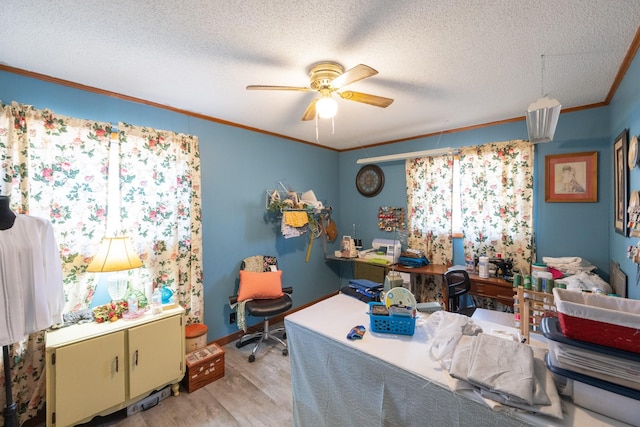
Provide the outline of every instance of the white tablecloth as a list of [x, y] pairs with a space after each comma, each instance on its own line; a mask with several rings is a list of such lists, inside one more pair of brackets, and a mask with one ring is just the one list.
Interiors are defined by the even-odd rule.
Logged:
[[[501, 426], [537, 425], [548, 426], [616, 426], [621, 424], [563, 401], [566, 414], [563, 421], [551, 418], [508, 410], [498, 412], [491, 409], [471, 392], [455, 393], [448, 388], [438, 363], [431, 360], [428, 354], [429, 348], [425, 326], [426, 314], [416, 320], [415, 334], [410, 336], [375, 333], [370, 330], [367, 304], [345, 295], [340, 294], [285, 317], [290, 353], [294, 422], [297, 426]], [[363, 324], [367, 329], [363, 339], [353, 341], [346, 338], [351, 327]], [[494, 329], [516, 331], [505, 326], [479, 321], [486, 333]]]

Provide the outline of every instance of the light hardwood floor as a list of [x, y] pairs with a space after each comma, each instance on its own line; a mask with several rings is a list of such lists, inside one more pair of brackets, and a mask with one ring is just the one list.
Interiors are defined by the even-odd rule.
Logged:
[[126, 410], [104, 417], [97, 417], [81, 427], [115, 426], [122, 427], [195, 427], [214, 426], [218, 427], [235, 426], [275, 426], [279, 427], [292, 425], [292, 401], [289, 356], [282, 356], [282, 347], [269, 340], [266, 347], [261, 347], [254, 363], [249, 363], [247, 359], [253, 347], [252, 343], [238, 350], [233, 342], [223, 347], [225, 351], [225, 376], [189, 394], [182, 387], [179, 395], [166, 398], [153, 408], [127, 417]]

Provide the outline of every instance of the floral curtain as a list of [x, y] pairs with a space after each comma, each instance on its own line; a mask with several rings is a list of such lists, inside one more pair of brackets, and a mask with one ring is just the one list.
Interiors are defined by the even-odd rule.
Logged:
[[528, 270], [532, 259], [533, 233], [533, 186], [534, 146], [530, 142], [518, 140], [460, 148], [459, 153], [459, 160], [461, 187], [460, 189], [465, 256], [470, 257], [482, 255], [493, 256], [500, 252], [504, 258], [513, 258], [514, 268]]
[[[146, 266], [140, 272], [141, 280], [132, 282], [169, 286], [176, 296], [176, 301], [186, 309], [188, 322], [202, 322], [202, 287], [200, 185], [198, 142], [196, 137], [121, 125], [119, 166], [109, 165], [111, 124], [66, 117], [13, 102], [9, 105], [0, 104], [0, 162], [2, 166], [1, 194], [10, 196], [12, 209], [16, 212], [49, 219], [52, 223], [61, 255], [65, 296], [65, 313], [90, 306], [99, 276], [85, 270], [106, 232], [109, 209], [109, 167], [118, 167], [120, 174], [120, 223], [118, 230], [131, 237]], [[17, 403], [19, 423], [34, 416], [44, 402], [44, 332], [39, 332], [10, 347], [13, 399]], [[4, 407], [5, 395], [0, 392], [0, 404]], [[0, 382], [4, 383], [3, 372], [0, 372]]]
[[423, 251], [431, 263], [440, 264], [451, 264], [453, 256], [452, 251], [452, 228], [451, 224], [452, 210], [453, 160], [452, 154], [434, 157], [416, 158], [407, 160], [405, 165], [406, 171], [408, 207], [408, 224], [409, 229], [408, 246]]
[[132, 239], [145, 266], [140, 271], [141, 279], [137, 284], [147, 284], [147, 289], [139, 289], [149, 294], [152, 287], [165, 286], [172, 290], [176, 302], [186, 310], [187, 323], [201, 323], [203, 314], [203, 294], [200, 181], [200, 162], [197, 137], [119, 123], [118, 127], [120, 143], [120, 218], [123, 228]]

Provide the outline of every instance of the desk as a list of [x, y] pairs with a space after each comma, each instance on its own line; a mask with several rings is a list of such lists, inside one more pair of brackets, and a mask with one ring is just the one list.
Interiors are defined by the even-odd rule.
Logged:
[[[564, 402], [565, 417], [563, 421], [509, 410], [498, 412], [492, 410], [471, 392], [454, 393], [446, 386], [439, 365], [428, 357], [428, 340], [424, 326], [425, 314], [417, 319], [415, 335], [405, 336], [374, 333], [370, 331], [366, 304], [343, 294], [339, 294], [285, 317], [288, 338], [293, 400], [293, 417], [295, 426], [465, 426], [519, 426], [532, 425], [555, 426], [618, 425], [613, 420]], [[354, 325], [365, 325], [367, 332], [362, 340], [350, 341], [345, 336]], [[491, 330], [493, 324], [479, 321], [485, 330]], [[504, 326], [494, 324], [493, 328], [508, 329]]]
[[[512, 283], [500, 278], [480, 278], [476, 273], [469, 273], [471, 285], [470, 294], [482, 297], [486, 297], [494, 299], [505, 305], [513, 306], [513, 288]], [[422, 275], [443, 276], [447, 269], [446, 265], [430, 264], [426, 266], [415, 268], [411, 268], [400, 265], [393, 266], [396, 271], [411, 273], [412, 292], [416, 293], [414, 286], [416, 282], [415, 276]], [[446, 283], [442, 279], [442, 291], [445, 307], [448, 307], [448, 303]]]
[[[350, 262], [354, 267], [354, 278], [368, 279], [378, 283], [383, 283], [387, 272], [392, 269], [399, 272], [409, 273], [411, 278], [411, 291], [419, 302], [435, 300], [444, 304], [445, 309], [448, 309], [447, 287], [443, 277], [448, 268], [441, 264], [431, 264], [420, 267], [412, 268], [397, 264], [392, 266], [370, 263], [360, 258], [341, 258], [333, 256], [327, 256], [326, 261], [335, 261]], [[512, 307], [514, 292], [512, 283], [500, 278], [480, 278], [476, 273], [469, 273], [471, 284], [470, 295], [494, 299], [505, 305]], [[434, 278], [433, 283], [425, 283], [417, 278], [423, 274]], [[431, 289], [423, 289], [424, 286]]]

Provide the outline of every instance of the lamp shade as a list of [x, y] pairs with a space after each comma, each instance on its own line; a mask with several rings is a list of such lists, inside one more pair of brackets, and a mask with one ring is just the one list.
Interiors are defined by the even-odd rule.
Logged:
[[87, 268], [87, 272], [109, 272], [127, 270], [141, 267], [143, 263], [135, 252], [129, 238], [124, 236], [119, 237], [114, 237], [104, 238], [97, 252], [92, 261]]
[[551, 99], [544, 97], [529, 105], [526, 114], [526, 118], [529, 140], [532, 143], [540, 143], [552, 141], [554, 136], [561, 108], [561, 104], [555, 99]]

